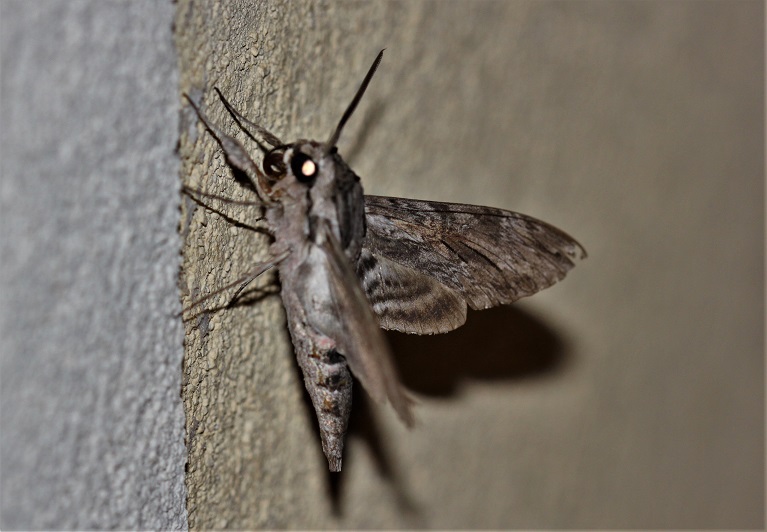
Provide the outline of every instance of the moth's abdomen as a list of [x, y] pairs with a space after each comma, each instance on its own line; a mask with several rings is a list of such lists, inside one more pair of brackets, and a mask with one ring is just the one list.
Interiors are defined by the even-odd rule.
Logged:
[[306, 246], [304, 256], [289, 257], [280, 267], [280, 276], [282, 284], [282, 296], [288, 319], [288, 323], [298, 363], [303, 373], [305, 387], [310, 397], [317, 416], [323, 448], [331, 471], [340, 471], [344, 439], [351, 408], [353, 380], [344, 353], [339, 353], [339, 339], [344, 335], [340, 324], [343, 317], [339, 315], [330, 290], [326, 255], [317, 245]]
[[313, 352], [306, 357], [298, 356], [298, 360], [304, 375], [305, 385], [310, 396], [318, 419], [321, 436], [323, 450], [328, 460], [330, 471], [341, 471], [343, 445], [351, 408], [352, 394], [352, 377], [344, 357], [337, 353], [334, 348], [324, 352]]

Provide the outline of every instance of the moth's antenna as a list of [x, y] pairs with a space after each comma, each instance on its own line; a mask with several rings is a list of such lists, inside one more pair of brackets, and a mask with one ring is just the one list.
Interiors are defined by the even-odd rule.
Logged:
[[197, 115], [204, 125], [222, 147], [228, 161], [235, 167], [245, 173], [259, 198], [265, 204], [271, 204], [272, 201], [266, 192], [270, 190], [270, 185], [262, 171], [256, 165], [252, 160], [243, 147], [236, 139], [225, 134], [209, 120], [196, 103], [190, 98], [188, 94], [184, 93], [183, 95], [192, 107]]
[[221, 92], [218, 87], [214, 88], [225, 107], [234, 120], [240, 128], [250, 138], [257, 143], [262, 152], [266, 154], [269, 150], [265, 148], [261, 142], [252, 135], [250, 131], [243, 126], [243, 122], [258, 132], [264, 139], [269, 144], [273, 147], [283, 144], [281, 140], [261, 126], [251, 121], [245, 117], [231, 105]]
[[335, 146], [340, 136], [342, 130], [345, 124], [353, 113], [355, 109], [362, 97], [367, 87], [379, 65], [382, 59], [383, 53], [385, 49], [382, 49], [379, 53], [369, 70], [353, 99], [347, 108], [336, 128], [333, 134], [325, 146], [326, 155]]

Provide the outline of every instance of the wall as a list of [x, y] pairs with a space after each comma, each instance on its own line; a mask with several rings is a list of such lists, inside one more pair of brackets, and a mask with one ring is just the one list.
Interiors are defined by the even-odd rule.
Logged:
[[178, 234], [178, 160], [174, 152], [178, 124], [177, 75], [171, 28], [174, 6], [161, 2], [43, 2], [3, 1], [0, 5], [1, 82], [0, 87], [1, 204], [2, 234], [0, 241], [0, 353], [0, 529], [178, 529], [186, 527], [184, 468], [186, 457], [180, 389], [183, 336], [177, 286], [180, 240]]
[[[404, 380], [418, 398], [418, 427], [406, 431], [387, 408], [374, 406], [358, 388], [342, 475], [329, 475], [293, 356], [273, 278], [266, 276], [244, 302], [225, 310], [231, 293], [222, 293], [188, 318], [184, 394], [189, 435], [190, 527], [375, 527], [497, 528], [758, 527], [763, 521], [763, 8], [759, 3], [387, 2], [180, 2], [176, 24], [182, 88], [227, 132], [237, 131], [212, 89], [217, 85], [236, 107], [284, 139], [327, 138], [379, 49], [387, 48], [381, 68], [338, 146], [371, 193], [495, 205], [532, 214], [567, 230], [583, 243], [591, 255], [561, 285], [510, 308], [471, 314], [465, 328], [442, 337], [389, 336]], [[266, 239], [185, 200], [184, 299], [190, 301], [234, 281], [266, 257]], [[234, 180], [218, 146], [185, 105], [181, 141], [182, 177], [189, 186], [242, 201], [253, 198]], [[258, 209], [218, 201], [215, 206], [240, 222], [254, 223]]]
[[[0, 270], [0, 500], [0, 528], [417, 528], [761, 528], [764, 524], [764, 7], [760, 2], [316, 2], [165, 2], [0, 3], [2, 151]], [[559, 285], [508, 308], [470, 313], [467, 326], [446, 336], [389, 336], [402, 378], [418, 399], [416, 428], [408, 432], [387, 407], [377, 407], [358, 388], [342, 474], [329, 475], [290, 345], [273, 277], [266, 276], [231, 310], [225, 292], [179, 319], [181, 305], [233, 282], [266, 255], [266, 237], [230, 224], [179, 193], [179, 182], [236, 199], [251, 199], [235, 182], [217, 147], [180, 95], [185, 91], [228, 131], [235, 131], [211, 88], [218, 85], [237, 107], [287, 140], [328, 136], [374, 57], [386, 46], [384, 61], [338, 146], [371, 193], [492, 205], [531, 214], [566, 230], [584, 244], [590, 255]], [[224, 203], [217, 206], [240, 221], [253, 223], [256, 209]]]

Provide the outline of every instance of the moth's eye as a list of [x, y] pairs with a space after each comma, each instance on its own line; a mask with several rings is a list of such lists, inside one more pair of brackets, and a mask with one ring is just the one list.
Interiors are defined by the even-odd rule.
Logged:
[[298, 181], [305, 184], [312, 184], [316, 178], [318, 170], [317, 164], [306, 154], [299, 152], [295, 152], [290, 162], [292, 172]]
[[272, 151], [266, 154], [263, 161], [263, 170], [268, 176], [276, 180], [282, 177], [286, 172], [286, 168], [283, 159], [284, 152], [280, 150]]

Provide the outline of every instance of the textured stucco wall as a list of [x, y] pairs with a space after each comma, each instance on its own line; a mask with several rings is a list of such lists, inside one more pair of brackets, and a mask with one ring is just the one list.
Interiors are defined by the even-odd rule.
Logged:
[[186, 527], [184, 475], [183, 411], [180, 398], [183, 340], [177, 284], [179, 261], [178, 159], [175, 153], [178, 117], [176, 58], [172, 39], [173, 5], [169, 2], [139, 1], [70, 1], [36, 2], [4, 0], [0, 3], [1, 82], [0, 87], [0, 219], [3, 227], [0, 242], [0, 529], [182, 529]]
[[[358, 390], [343, 474], [329, 476], [291, 351], [278, 298], [273, 295], [229, 310], [200, 311], [188, 317], [184, 391], [190, 447], [188, 483], [190, 527], [587, 527], [760, 527], [763, 522], [763, 248], [763, 6], [757, 2], [319, 2], [179, 1], [176, 23], [181, 85], [228, 132], [235, 129], [211, 89], [218, 85], [238, 108], [286, 139], [327, 137], [379, 49], [388, 48], [380, 70], [339, 145], [372, 193], [495, 205], [532, 214], [568, 230], [591, 252], [564, 283], [512, 308], [471, 314], [466, 328], [441, 338], [390, 336], [403, 378], [419, 399], [417, 429], [407, 432], [388, 409], [371, 406]], [[183, 215], [185, 246], [182, 292], [187, 301], [232, 282], [265, 254], [265, 238], [228, 224], [186, 200]], [[182, 112], [182, 179], [193, 187], [238, 199], [250, 198], [233, 181], [219, 149], [187, 107]], [[220, 203], [218, 207], [242, 221], [252, 221], [256, 210]], [[206, 305], [209, 310], [229, 301], [224, 295]]]
[[[198, 528], [231, 527], [759, 528], [764, 524], [764, 173], [764, 9], [761, 2], [268, 2], [182, 0], [171, 2], [0, 1], [0, 223], [0, 528], [184, 528]], [[371, 193], [495, 205], [532, 214], [568, 230], [591, 254], [562, 284], [510, 308], [471, 314], [464, 329], [439, 337], [389, 336], [403, 379], [419, 400], [417, 428], [408, 432], [388, 409], [373, 406], [358, 389], [342, 475], [329, 476], [276, 296], [253, 293], [234, 309], [214, 310], [229, 300], [223, 295], [185, 317], [186, 353], [181, 369], [182, 324], [178, 317], [179, 203], [184, 254], [180, 290], [184, 302], [228, 284], [265, 255], [264, 237], [230, 225], [179, 195], [179, 165], [173, 149], [180, 134], [181, 180], [209, 192], [249, 199], [233, 182], [220, 152], [181, 99], [181, 91], [202, 100], [212, 119], [234, 131], [211, 89], [218, 85], [238, 107], [285, 138], [327, 138], [379, 48], [387, 47], [384, 62], [339, 145]], [[252, 221], [254, 209], [218, 205], [242, 221]], [[184, 447], [182, 398], [186, 411], [188, 458]], [[267, 275], [257, 286], [274, 287]]]

